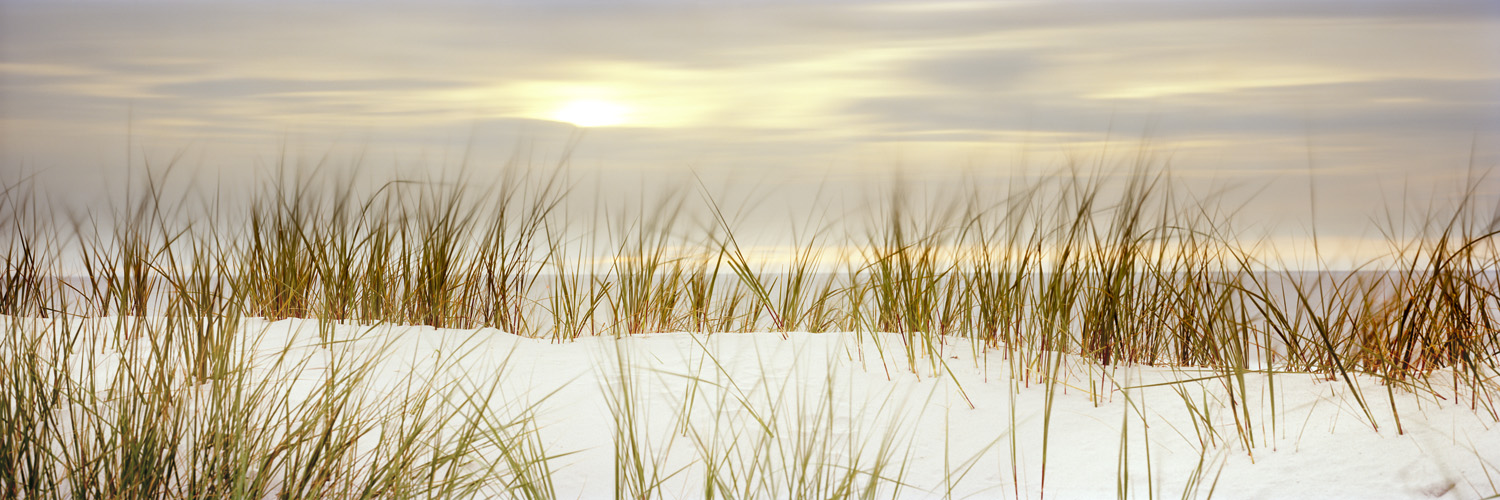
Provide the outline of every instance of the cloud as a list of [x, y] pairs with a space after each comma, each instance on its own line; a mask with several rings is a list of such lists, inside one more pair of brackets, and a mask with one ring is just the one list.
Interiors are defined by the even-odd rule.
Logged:
[[465, 87], [467, 82], [444, 80], [404, 79], [400, 78], [339, 80], [335, 79], [243, 78], [212, 78], [162, 84], [151, 87], [151, 91], [167, 98], [224, 99], [281, 95], [354, 93], [375, 91], [386, 92], [427, 91]]
[[[574, 129], [545, 119], [574, 100], [610, 101], [632, 111], [626, 127], [588, 131], [580, 158], [638, 171], [691, 165], [703, 172], [777, 172], [776, 180], [832, 167], [852, 171], [881, 161], [939, 166], [993, 146], [1060, 151], [1097, 146], [1104, 137], [1127, 138], [1147, 134], [1239, 177], [1301, 167], [1310, 133], [1317, 136], [1331, 166], [1378, 165], [1381, 171], [1400, 171], [1402, 165], [1451, 164], [1453, 137], [1490, 146], [1500, 137], [1500, 4], [1492, 2], [1274, 2], [1214, 0], [1193, 2], [745, 2], [731, 3], [657, 2], [449, 2], [445, 3], [239, 2], [108, 3], [4, 2], [0, 7], [0, 161], [76, 163], [79, 149], [118, 150], [129, 115], [140, 141], [216, 141], [230, 157], [247, 157], [297, 133], [313, 139], [361, 136], [396, 156], [410, 157], [483, 131], [486, 143], [511, 146], [532, 137], [557, 145]], [[1404, 167], [1425, 176], [1429, 167]]]

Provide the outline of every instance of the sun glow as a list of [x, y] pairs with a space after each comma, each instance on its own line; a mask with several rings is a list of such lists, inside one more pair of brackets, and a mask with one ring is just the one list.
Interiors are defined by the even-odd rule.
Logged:
[[556, 120], [571, 123], [580, 127], [597, 127], [618, 125], [625, 122], [626, 109], [622, 106], [613, 102], [598, 100], [574, 100], [567, 103], [552, 114], [552, 118]]

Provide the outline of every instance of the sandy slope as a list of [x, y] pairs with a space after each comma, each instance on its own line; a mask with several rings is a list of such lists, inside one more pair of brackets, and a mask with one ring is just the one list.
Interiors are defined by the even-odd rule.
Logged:
[[[1433, 390], [1388, 392], [1378, 378], [1355, 377], [1379, 430], [1358, 405], [1347, 382], [1306, 374], [1246, 372], [1241, 378], [1201, 370], [1130, 366], [1102, 368], [1075, 358], [1060, 357], [1050, 392], [1042, 374], [1050, 367], [1014, 365], [1002, 350], [976, 354], [964, 340], [944, 346], [940, 357], [919, 359], [913, 371], [900, 336], [843, 333], [655, 334], [622, 339], [590, 338], [561, 345], [490, 330], [469, 331], [408, 327], [337, 325], [332, 343], [320, 344], [315, 321], [246, 321], [245, 335], [256, 340], [258, 375], [284, 384], [293, 404], [317, 392], [327, 374], [376, 358], [365, 404], [376, 408], [412, 390], [407, 381], [463, 381], [466, 388], [498, 380], [499, 396], [490, 407], [498, 415], [514, 415], [533, 403], [548, 454], [567, 454], [551, 461], [559, 498], [614, 498], [618, 429], [607, 394], [619, 399], [622, 376], [637, 389], [633, 401], [642, 425], [637, 443], [655, 462], [667, 497], [701, 497], [708, 463], [718, 463], [723, 478], [734, 477], [771, 496], [797, 496], [800, 470], [822, 471], [825, 481], [854, 469], [869, 472], [884, 460], [886, 484], [880, 492], [915, 498], [971, 498], [1113, 498], [1121, 491], [1140, 497], [1281, 498], [1478, 498], [1493, 495], [1500, 480], [1500, 428], [1486, 411], [1470, 409], [1468, 395], [1456, 395], [1442, 372], [1430, 379]], [[112, 375], [108, 361], [90, 372], [102, 381]], [[1404, 433], [1398, 433], [1391, 407], [1393, 398]], [[476, 453], [493, 460], [493, 449]]]

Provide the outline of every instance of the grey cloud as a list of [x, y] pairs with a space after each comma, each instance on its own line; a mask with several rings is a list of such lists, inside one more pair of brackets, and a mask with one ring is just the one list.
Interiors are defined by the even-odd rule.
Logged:
[[1047, 55], [1041, 51], [999, 50], [983, 50], [944, 55], [945, 57], [914, 62], [903, 71], [912, 78], [938, 86], [978, 92], [990, 92], [1008, 90], [1016, 85], [1026, 76], [1041, 68]]
[[[0, 34], [8, 59], [83, 60], [128, 73], [202, 71], [209, 67], [233, 66], [238, 59], [280, 54], [322, 62], [336, 68], [355, 63], [387, 64], [394, 70], [418, 72], [502, 70], [510, 74], [546, 76], [579, 61], [630, 61], [706, 69], [765, 62], [841, 47], [908, 45], [935, 38], [954, 38], [1004, 32], [1234, 19], [1467, 20], [1500, 17], [1500, 4], [1485, 2], [1367, 2], [1354, 9], [1342, 2], [1213, 2], [1073, 2], [1034, 4], [996, 3], [993, 8], [964, 11], [890, 11], [856, 3], [710, 6], [650, 3], [593, 6], [534, 4], [439, 3], [431, 5], [384, 3], [361, 9], [330, 3], [185, 4], [181, 3], [89, 6], [26, 4], [10, 8], [22, 22], [2, 23], [7, 34]], [[136, 56], [195, 58], [196, 66], [176, 68], [160, 62], [140, 62]]]
[[[1241, 89], [1233, 92], [1232, 97], [1237, 100], [1296, 102], [1300, 101], [1327, 104], [1347, 103], [1353, 105], [1380, 105], [1380, 100], [1420, 100], [1419, 105], [1426, 106], [1446, 105], [1487, 107], [1500, 105], [1500, 79], [1470, 79], [1460, 80], [1409, 78], [1394, 78], [1383, 80], [1329, 84], [1293, 85]], [[1195, 100], [1205, 104], [1223, 100], [1217, 93], [1198, 96], [1186, 96], [1183, 100]]]
[[[0, 111], [8, 121], [45, 120], [125, 133], [125, 114], [133, 105], [137, 119], [196, 124], [183, 132], [259, 145], [323, 114], [350, 117], [331, 131], [308, 125], [316, 138], [371, 129], [371, 144], [405, 152], [466, 141], [470, 129], [491, 148], [508, 147], [531, 136], [555, 145], [575, 131], [567, 125], [539, 120], [478, 120], [460, 103], [423, 103], [424, 109], [384, 108], [359, 96], [319, 97], [310, 93], [407, 91], [505, 83], [572, 79], [599, 62], [628, 62], [705, 72], [795, 62], [868, 49], [912, 49], [913, 56], [857, 76], [912, 85], [836, 109], [856, 125], [845, 131], [735, 128], [734, 124], [713, 124], [689, 130], [601, 129], [587, 131], [579, 160], [636, 169], [695, 167], [788, 173], [824, 166], [862, 145], [916, 141], [972, 143], [1019, 131], [1127, 137], [1155, 129], [1163, 139], [1214, 136], [1236, 141], [1297, 141], [1304, 133], [1339, 135], [1372, 148], [1406, 138], [1463, 137], [1500, 130], [1500, 80], [1424, 74], [1402, 64], [1446, 57], [1475, 77], [1500, 70], [1500, 51], [1457, 45], [1494, 42], [1500, 2], [1001, 2], [976, 10], [899, 11], [857, 2], [697, 4], [687, 2], [579, 3], [321, 3], [127, 3], [82, 5], [0, 2], [0, 63], [57, 63], [97, 72], [87, 76], [0, 75]], [[1370, 82], [1256, 87], [1140, 100], [1094, 100], [1058, 75], [1078, 78], [1163, 77], [1186, 63], [1243, 66], [1292, 59], [1293, 68], [1373, 69], [1397, 76]], [[1380, 40], [1388, 27], [1458, 24], [1474, 36], [1439, 40]], [[1328, 25], [1357, 26], [1356, 39], [1267, 40], [1258, 30], [1288, 26], [1314, 32]], [[69, 93], [68, 84], [101, 82], [133, 87], [158, 97], [134, 100]], [[27, 135], [28, 143], [7, 142], [32, 154], [72, 150], [73, 141]], [[1219, 21], [1242, 21], [1238, 38], [1214, 38]], [[1419, 46], [1392, 62], [1393, 47]], [[981, 45], [995, 35], [1009, 36], [989, 48]], [[278, 72], [284, 62], [306, 73]], [[1451, 56], [1454, 47], [1480, 55]], [[1235, 150], [1250, 159], [1255, 145]], [[1406, 158], [1427, 151], [1412, 146]]]
[[206, 79], [153, 86], [151, 90], [169, 97], [201, 98], [220, 99], [295, 93], [317, 92], [400, 91], [457, 88], [473, 83], [449, 80], [399, 79], [364, 79], [352, 80], [245, 78], [223, 78], [219, 79]]
[[1500, 4], [1479, 0], [1414, 2], [1400, 1], [1226, 1], [1216, 0], [1194, 1], [1064, 1], [1024, 3], [997, 2], [975, 9], [892, 10], [874, 6], [851, 6], [845, 8], [855, 17], [843, 24], [866, 30], [877, 30], [892, 35], [930, 36], [935, 33], [978, 33], [1006, 30], [1047, 29], [1109, 25], [1114, 26], [1143, 23], [1194, 22], [1221, 20], [1281, 20], [1302, 19], [1331, 20], [1335, 19], [1368, 20], [1382, 19], [1411, 21], [1460, 20], [1500, 16]]
[[[1500, 131], [1500, 80], [1437, 80], [1409, 78], [1366, 82], [1266, 87], [1138, 100], [1088, 100], [1055, 96], [1018, 95], [994, 92], [978, 82], [951, 93], [874, 98], [858, 101], [843, 110], [866, 119], [888, 133], [936, 130], [969, 130], [1024, 129], [1053, 132], [1094, 132], [1118, 116], [1137, 116], [1136, 123], [1125, 126], [1144, 125], [1141, 117], [1149, 116], [1168, 130], [1184, 130], [1208, 134], [1269, 134], [1300, 133], [1309, 125], [1343, 133], [1431, 132], [1469, 135], [1477, 131]], [[946, 63], [960, 68], [964, 64], [951, 61]]]
[[887, 138], [938, 130], [964, 130], [972, 132], [1011, 130], [1071, 134], [1095, 134], [1109, 127], [1127, 134], [1150, 128], [1177, 136], [1207, 135], [1272, 136], [1303, 134], [1310, 128], [1330, 133], [1353, 134], [1415, 133], [1469, 135], [1477, 132], [1492, 133], [1500, 131], [1500, 105], [1477, 108], [1464, 106], [1436, 107], [1391, 105], [1387, 106], [1333, 111], [1309, 107], [1298, 109], [1213, 108], [1186, 106], [1132, 106], [1113, 113], [1110, 107], [1064, 104], [1041, 106], [1010, 103], [977, 103], [971, 100], [934, 98], [897, 98], [865, 101], [850, 110], [885, 126], [878, 128]]

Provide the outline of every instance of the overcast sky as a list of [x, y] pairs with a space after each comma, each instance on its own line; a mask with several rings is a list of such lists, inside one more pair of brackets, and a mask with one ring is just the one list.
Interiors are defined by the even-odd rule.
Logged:
[[1493, 167], [1500, 147], [1500, 2], [1330, 2], [1204, 1], [1178, 2], [655, 2], [422, 2], [0, 1], [0, 170], [41, 172], [48, 190], [81, 192], [107, 186], [123, 176], [127, 135], [137, 157], [164, 163], [179, 151], [194, 171], [217, 176], [268, 168], [284, 146], [294, 156], [365, 154], [366, 162], [437, 169], [455, 163], [467, 146], [475, 164], [497, 163], [522, 146], [538, 157], [557, 154], [568, 137], [583, 132], [573, 163], [609, 179], [648, 183], [699, 175], [802, 194], [813, 184], [851, 185], [901, 168], [910, 177], [942, 183], [965, 171], [1001, 178], [1018, 170], [1047, 171], [1072, 158], [1138, 150], [1144, 137], [1180, 177], [1208, 184], [1270, 188], [1261, 218], [1306, 226], [1308, 166], [1312, 164], [1330, 231], [1365, 235], [1366, 216], [1406, 183], [1421, 192], [1451, 188], [1472, 162]]

